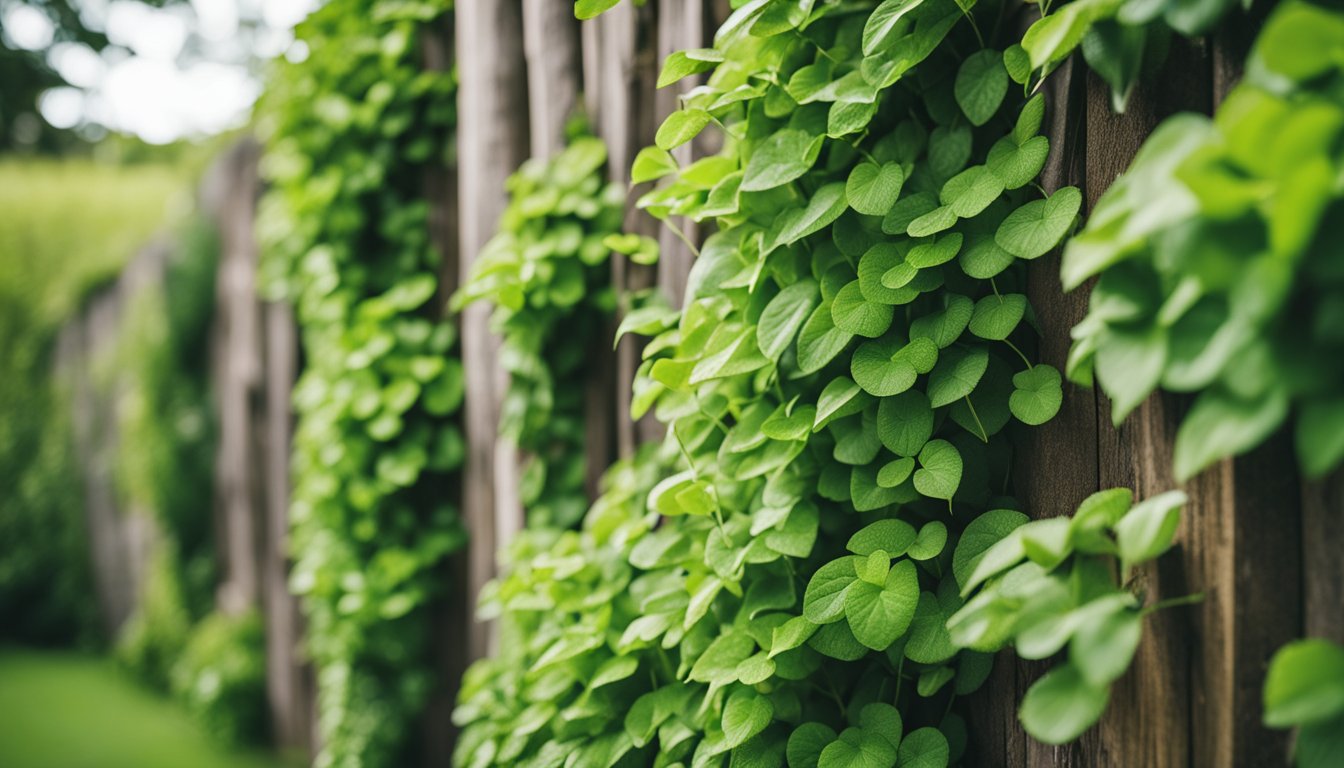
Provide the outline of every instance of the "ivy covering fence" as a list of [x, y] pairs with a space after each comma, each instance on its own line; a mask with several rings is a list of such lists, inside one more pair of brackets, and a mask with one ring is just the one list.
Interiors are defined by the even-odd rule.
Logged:
[[[122, 635], [120, 654], [234, 741], [268, 730], [322, 767], [930, 768], [959, 765], [1338, 766], [1344, 755], [1344, 261], [1344, 11], [1327, 1], [1019, 0], [328, 0], [295, 29], [296, 44], [270, 66], [254, 125], [262, 143], [257, 175], [239, 182], [246, 227], [220, 227], [220, 257], [147, 299], [139, 311], [168, 318], [169, 334], [131, 333], [117, 372], [143, 382], [117, 423], [155, 449], [119, 465], [127, 498], [155, 509], [169, 540], [148, 566], [160, 574]], [[194, 517], [190, 484], [212, 446], [244, 456], [252, 442], [221, 438], [232, 402], [262, 400], [241, 412], [265, 426], [265, 513], [245, 502]], [[264, 347], [228, 398], [184, 374], [205, 348], [224, 343]], [[266, 299], [210, 320], [179, 313], [182, 298], [211, 291], [210, 277]], [[257, 586], [235, 611], [237, 542], [260, 547], [279, 596]], [[219, 563], [211, 557], [207, 522], [228, 530]], [[37, 441], [16, 427], [0, 459]]]

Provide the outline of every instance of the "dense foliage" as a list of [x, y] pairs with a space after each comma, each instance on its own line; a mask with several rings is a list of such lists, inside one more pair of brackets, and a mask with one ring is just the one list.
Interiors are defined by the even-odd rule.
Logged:
[[1338, 765], [1344, 753], [1344, 648], [1323, 639], [1306, 639], [1289, 644], [1276, 653], [1271, 661], [1264, 691], [1264, 723], [1272, 728], [1298, 728], [1295, 750], [1296, 765], [1300, 768], [1327, 768]]
[[82, 298], [95, 286], [109, 279], [162, 222], [181, 180], [160, 166], [109, 166], [84, 162], [0, 162], [0, 299], [0, 445], [0, 542], [0, 633], [0, 639], [30, 643], [61, 644], [93, 639], [95, 616], [80, 484], [71, 480], [78, 475], [68, 406], [52, 372], [56, 332], [72, 315]]
[[262, 744], [269, 731], [269, 713], [266, 695], [265, 631], [260, 616], [253, 611], [234, 616], [220, 613], [211, 614], [194, 627], [190, 640], [172, 669], [171, 682], [174, 694], [213, 737], [224, 744]]
[[1301, 2], [1285, 3], [1272, 15], [1254, 48], [1246, 80], [1231, 93], [1212, 119], [1185, 113], [1167, 120], [1147, 141], [1131, 167], [1100, 200], [1085, 229], [1067, 245], [1062, 278], [1070, 290], [1099, 273], [1088, 317], [1075, 329], [1069, 376], [1085, 383], [1094, 378], [1111, 399], [1117, 424], [1156, 388], [1198, 394], [1177, 435], [1174, 460], [1177, 477], [1187, 478], [1216, 460], [1252, 449], [1289, 419], [1294, 420], [1297, 450], [1302, 469], [1319, 476], [1344, 461], [1344, 264], [1337, 256], [1344, 237], [1344, 98], [1344, 13]]
[[464, 390], [453, 325], [441, 318], [436, 278], [442, 257], [430, 242], [428, 180], [448, 165], [454, 119], [454, 82], [451, 73], [426, 69], [428, 50], [450, 7], [446, 0], [422, 2], [336, 0], [316, 11], [296, 30], [308, 53], [302, 61], [280, 62], [262, 109], [268, 147], [262, 169], [274, 188], [263, 201], [259, 230], [265, 249], [263, 267], [267, 291], [294, 301], [306, 363], [293, 397], [298, 416], [293, 458], [292, 549], [296, 561], [291, 581], [308, 614], [308, 647], [318, 667], [320, 766], [387, 766], [404, 764], [410, 727], [431, 684], [427, 662], [428, 604], [442, 585], [443, 558], [464, 539], [452, 501], [464, 444], [454, 419]]
[[510, 203], [501, 218], [499, 231], [473, 263], [472, 277], [453, 300], [457, 310], [477, 300], [487, 300], [495, 306], [491, 324], [502, 337], [501, 363], [511, 379], [503, 403], [500, 431], [526, 454], [520, 498], [531, 526], [572, 527], [582, 516], [589, 502], [585, 489], [584, 396], [595, 340], [605, 339], [615, 306], [605, 239], [620, 232], [625, 197], [619, 185], [603, 183], [607, 151], [601, 140], [580, 135], [551, 160], [529, 159], [507, 182]]
[[[619, 472], [578, 533], [529, 533], [511, 552], [512, 565], [483, 601], [507, 632], [498, 658], [482, 662], [468, 676], [457, 718], [466, 727], [456, 760], [462, 766], [527, 765], [945, 765], [962, 757], [967, 737], [955, 701], [984, 682], [992, 657], [954, 644], [946, 624], [962, 607], [962, 570], [1002, 535], [1007, 542], [969, 589], [992, 576], [975, 599], [997, 611], [993, 636], [966, 635], [983, 647], [1049, 631], [1069, 643], [1076, 615], [1137, 617], [1137, 598], [1118, 588], [1100, 564], [1117, 552], [1129, 563], [1153, 556], [1170, 544], [1175, 510], [1159, 501], [1126, 515], [1128, 495], [1092, 499], [1077, 522], [1043, 521], [1013, 535], [1022, 518], [1006, 495], [1011, 422], [1038, 425], [1055, 415], [1061, 400], [1059, 372], [1025, 358], [1018, 345], [1031, 339], [1021, 263], [1050, 251], [1073, 226], [1082, 196], [1070, 187], [1043, 198], [1031, 184], [1047, 157], [1042, 100], [1010, 93], [1031, 73], [983, 37], [1012, 5], [890, 1], [879, 4], [743, 3], [718, 32], [712, 49], [677, 52], [665, 62], [661, 84], [709, 71], [708, 83], [689, 92], [633, 166], [634, 181], [664, 180], [639, 203], [659, 217], [682, 215], [718, 225], [695, 262], [682, 312], [650, 307], [627, 317], [621, 329], [651, 336], [637, 382], [633, 417], [652, 409], [670, 429], [661, 457], [671, 469], [648, 477], [648, 459]], [[1129, 661], [1120, 647], [1094, 679], [1034, 692], [1024, 718], [1069, 696], [1095, 698]], [[724, 151], [681, 168], [668, 153], [712, 124], [724, 133]], [[1029, 576], [1052, 600], [1027, 612], [1012, 585]], [[615, 4], [608, 2], [576, 6], [580, 15]], [[1076, 731], [1101, 714], [1093, 706]]]

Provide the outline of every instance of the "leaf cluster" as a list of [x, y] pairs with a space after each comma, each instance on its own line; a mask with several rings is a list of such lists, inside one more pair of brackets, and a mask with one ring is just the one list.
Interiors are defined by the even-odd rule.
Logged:
[[1271, 660], [1264, 690], [1264, 723], [1271, 728], [1298, 728], [1295, 746], [1295, 764], [1300, 768], [1326, 768], [1337, 764], [1344, 751], [1344, 648], [1325, 639], [1305, 639], [1288, 644], [1279, 650]]
[[[967, 525], [988, 511], [1012, 506], [1004, 496], [1011, 456], [1009, 424], [1041, 424], [1060, 408], [1060, 374], [1018, 351], [1033, 336], [1022, 268], [1060, 243], [1074, 224], [1082, 196], [1070, 187], [1043, 198], [1033, 185], [1050, 145], [1039, 133], [1045, 103], [1011, 93], [1003, 48], [986, 48], [979, 39], [1010, 7], [936, 0], [871, 3], [743, 3], [719, 30], [712, 48], [669, 56], [660, 81], [709, 71], [707, 84], [690, 90], [634, 164], [633, 179], [658, 182], [638, 203], [658, 217], [681, 216], [716, 225], [692, 270], [682, 312], [650, 307], [627, 316], [620, 331], [650, 335], [636, 381], [632, 418], [652, 412], [669, 428], [660, 459], [623, 468], [577, 532], [530, 531], [511, 553], [512, 566], [487, 596], [484, 609], [510, 631], [499, 654], [470, 672], [455, 719], [464, 729], [458, 765], [937, 766], [960, 760], [967, 730], [954, 705], [988, 677], [992, 656], [954, 644], [946, 621], [964, 607], [953, 555]], [[708, 129], [723, 134], [723, 151], [682, 167], [668, 151]]]
[[[455, 310], [482, 299], [495, 305], [491, 324], [502, 337], [501, 363], [511, 376], [501, 415], [501, 432], [526, 454], [521, 497], [530, 525], [571, 527], [586, 511], [584, 440], [584, 390], [595, 339], [605, 338], [615, 307], [608, 264], [611, 243], [603, 242], [620, 234], [625, 196], [619, 185], [603, 183], [607, 153], [600, 139], [580, 135], [553, 159], [527, 161], [506, 183], [511, 200], [500, 220], [500, 228], [475, 261], [471, 278], [452, 300]], [[636, 248], [644, 246], [644, 239], [633, 237]], [[623, 235], [614, 245], [625, 246]]]
[[[1018, 656], [1029, 659], [1049, 659], [1067, 648], [1067, 659], [1032, 684], [1018, 713], [1026, 732], [1044, 743], [1061, 744], [1073, 740], [1100, 718], [1108, 701], [1110, 685], [1127, 670], [1142, 634], [1142, 601], [1123, 586], [1132, 567], [1158, 557], [1172, 545], [1185, 495], [1171, 491], [1132, 506], [1132, 495], [1126, 488], [1098, 492], [1084, 501], [1073, 516], [1028, 521], [1023, 513], [1005, 509], [989, 511], [971, 522], [960, 537], [951, 565], [965, 603], [948, 621], [949, 636], [956, 645], [988, 653], [1011, 644]], [[1117, 581], [1114, 563], [1118, 559], [1122, 577]]]
[[455, 87], [452, 74], [424, 69], [424, 36], [441, 25], [448, 1], [359, 3], [341, 0], [324, 5], [296, 29], [309, 54], [301, 61], [277, 63], [259, 118], [267, 143], [262, 170], [272, 186], [261, 205], [257, 232], [263, 244], [263, 289], [293, 302], [299, 323], [305, 366], [293, 396], [297, 417], [293, 460], [291, 589], [301, 596], [308, 619], [308, 647], [318, 669], [321, 766], [401, 765], [409, 733], [429, 685], [427, 604], [441, 585], [441, 562], [464, 538], [452, 503], [455, 472], [465, 451], [455, 415], [462, 399], [463, 375], [455, 355], [455, 328], [441, 316], [437, 276], [441, 258], [431, 243], [426, 182], [451, 162], [442, 152], [453, 143]]
[[1186, 114], [1165, 121], [1143, 146], [1130, 169], [1102, 197], [1084, 230], [1067, 244], [1062, 279], [1069, 290], [1100, 274], [1091, 294], [1089, 316], [1075, 328], [1068, 375], [1077, 382], [1097, 382], [1111, 399], [1117, 424], [1156, 388], [1199, 395], [1178, 429], [1174, 459], [1177, 478], [1187, 478], [1221, 458], [1251, 450], [1290, 418], [1295, 424], [1297, 454], [1305, 473], [1322, 475], [1344, 461], [1344, 271], [1336, 255], [1344, 238], [1344, 151], [1344, 68], [1344, 13], [1296, 1], [1280, 6], [1269, 19], [1253, 50], [1246, 81], [1233, 90], [1212, 119]]

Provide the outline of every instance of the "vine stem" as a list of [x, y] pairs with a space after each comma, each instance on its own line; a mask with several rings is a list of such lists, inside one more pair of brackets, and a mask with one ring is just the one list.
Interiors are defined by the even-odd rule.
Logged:
[[662, 220], [663, 224], [671, 230], [690, 250], [697, 259], [701, 256], [698, 248], [687, 236], [680, 227], [677, 226], [670, 218]]
[[1021, 350], [1008, 339], [1004, 339], [1003, 342], [1017, 354], [1022, 360], [1029, 370], [1033, 369], [1034, 365], [1030, 361], [1021, 351]]
[[1141, 614], [1145, 616], [1156, 611], [1168, 608], [1201, 603], [1204, 599], [1204, 593], [1196, 593], [1194, 594], [1164, 599], [1142, 609]]
[[983, 442], [988, 443], [988, 437], [987, 432], [970, 399], [969, 394], [964, 396], [964, 399], [976, 423], [980, 430], [980, 435]]

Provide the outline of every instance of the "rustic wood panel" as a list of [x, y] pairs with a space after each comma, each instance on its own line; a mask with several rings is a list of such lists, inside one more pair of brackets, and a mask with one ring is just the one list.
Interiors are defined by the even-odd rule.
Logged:
[[[528, 112], [521, 3], [517, 0], [466, 0], [456, 6], [455, 34], [459, 77], [458, 180], [465, 194], [459, 194], [459, 277], [465, 280], [477, 255], [494, 232], [506, 204], [505, 179], [526, 157], [529, 143]], [[516, 463], [512, 448], [497, 438], [501, 396], [508, 381], [498, 363], [498, 340], [489, 332], [489, 306], [478, 303], [461, 314], [462, 352], [466, 376], [465, 426], [467, 454], [463, 475], [463, 514], [470, 536], [467, 581], [461, 586], [474, 596], [494, 574], [496, 548], [523, 527], [522, 512], [517, 493]], [[468, 645], [470, 658], [482, 657], [491, 643], [491, 625], [472, 623]]]
[[[608, 143], [608, 177], [619, 183], [629, 185], [629, 170], [637, 151], [652, 143], [659, 120], [653, 103], [658, 64], [656, 42], [657, 3], [652, 2], [639, 6], [626, 2], [583, 24], [586, 103], [597, 135]], [[640, 443], [661, 438], [662, 428], [649, 416], [633, 424], [630, 420], [631, 384], [639, 364], [642, 344], [635, 336], [625, 336], [617, 347], [615, 365], [615, 417], [618, 455], [628, 458]], [[612, 267], [613, 283], [619, 291], [627, 292], [652, 287], [657, 279], [656, 268], [634, 264], [621, 255], [613, 255]], [[660, 232], [656, 220], [634, 207], [634, 202], [645, 190], [644, 184], [630, 191], [624, 230], [657, 238]]]

